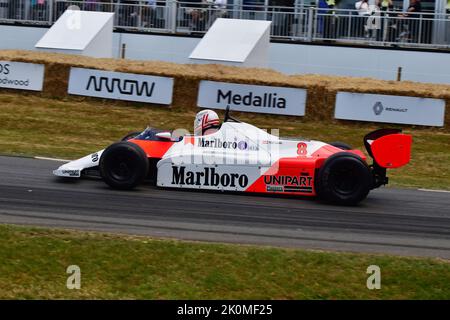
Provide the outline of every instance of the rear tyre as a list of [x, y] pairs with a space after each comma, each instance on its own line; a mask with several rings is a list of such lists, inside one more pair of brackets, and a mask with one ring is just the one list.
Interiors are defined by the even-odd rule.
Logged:
[[123, 141], [121, 142], [115, 143], [105, 149], [100, 159], [99, 168], [100, 166], [100, 173], [104, 181], [110, 186], [115, 189], [128, 190], [136, 187], [148, 175], [149, 165], [147, 156], [143, 150], [137, 145], [130, 142]]
[[345, 143], [337, 141], [338, 142], [333, 142], [329, 143], [329, 144], [342, 150], [352, 150], [352, 147], [349, 145]]
[[365, 199], [373, 184], [370, 170], [366, 163], [357, 155], [341, 152], [343, 153], [337, 153], [328, 158], [320, 169], [317, 176], [316, 183], [316, 190], [319, 197], [326, 202], [343, 205], [354, 205]]

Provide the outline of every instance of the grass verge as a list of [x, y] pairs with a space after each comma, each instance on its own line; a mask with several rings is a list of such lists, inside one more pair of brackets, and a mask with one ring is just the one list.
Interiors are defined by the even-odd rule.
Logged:
[[[37, 155], [73, 159], [101, 149], [130, 132], [144, 129], [148, 125], [159, 128], [171, 129], [182, 128], [192, 131], [193, 120], [197, 110], [190, 108], [145, 107], [141, 104], [128, 103], [109, 100], [102, 101], [82, 98], [50, 99], [28, 94], [0, 93], [0, 153], [18, 155]], [[415, 187], [450, 190], [450, 132], [437, 129], [409, 128], [404, 131], [412, 134], [414, 139], [411, 163], [405, 167], [390, 171], [390, 186]], [[389, 125], [333, 122], [328, 123], [281, 116], [241, 113], [233, 113], [240, 119], [266, 129], [279, 128], [281, 136], [301, 136], [329, 142], [340, 141], [350, 143], [353, 147], [363, 149], [362, 137], [370, 131], [382, 127], [389, 127]]]
[[[132, 299], [450, 299], [450, 262], [434, 259], [396, 257], [381, 255], [333, 253], [264, 247], [198, 243], [93, 233], [0, 225], [0, 298], [51, 299], [69, 298]], [[378, 265], [381, 269], [381, 290], [368, 290], [366, 286], [367, 277], [366, 270], [369, 265]], [[78, 265], [81, 270], [81, 290], [70, 290], [66, 288], [67, 277], [66, 270], [69, 265]]]

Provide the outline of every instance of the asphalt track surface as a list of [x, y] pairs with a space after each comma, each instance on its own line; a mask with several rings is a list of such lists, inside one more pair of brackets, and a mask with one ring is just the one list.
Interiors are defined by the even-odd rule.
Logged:
[[0, 157], [0, 223], [34, 225], [152, 236], [166, 238], [267, 245], [343, 251], [371, 252], [418, 256], [429, 256], [450, 259], [450, 193], [387, 188], [372, 191], [364, 202], [354, 207], [330, 206], [311, 199], [285, 198], [251, 195], [161, 189], [150, 186], [143, 186], [133, 191], [114, 191], [99, 180], [62, 180], [53, 176], [51, 172], [62, 163], [53, 161], [11, 157]]

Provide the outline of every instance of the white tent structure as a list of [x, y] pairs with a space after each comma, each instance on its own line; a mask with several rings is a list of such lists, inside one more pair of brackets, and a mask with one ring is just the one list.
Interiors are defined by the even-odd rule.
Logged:
[[268, 63], [268, 54], [270, 42], [270, 29], [271, 21], [255, 20], [232, 19], [218, 18], [198, 44], [189, 57], [192, 63], [218, 63], [232, 65], [251, 67], [267, 67]]
[[94, 57], [109, 58], [113, 57], [113, 21], [114, 13], [84, 11], [67, 9], [61, 16], [36, 44], [35, 48], [42, 51], [47, 51], [71, 54], [76, 54]]

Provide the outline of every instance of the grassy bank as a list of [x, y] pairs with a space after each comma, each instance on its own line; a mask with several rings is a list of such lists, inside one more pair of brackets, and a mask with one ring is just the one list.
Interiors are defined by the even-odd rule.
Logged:
[[[354, 299], [450, 299], [450, 262], [440, 260], [396, 257], [376, 255], [332, 253], [263, 247], [198, 243], [150, 239], [143, 237], [116, 236], [105, 234], [7, 226], [0, 227], [0, 298], [107, 298], [152, 299]], [[68, 290], [66, 286], [66, 268], [70, 265], [78, 265], [81, 270], [81, 290]], [[367, 277], [366, 270], [369, 265], [378, 265], [381, 269], [381, 290], [368, 290], [366, 286]]]
[[[73, 159], [101, 149], [130, 132], [144, 129], [147, 125], [167, 129], [186, 128], [191, 132], [196, 109], [186, 108], [148, 107], [131, 103], [76, 98], [52, 99], [16, 93], [0, 93], [0, 153], [4, 154], [48, 156]], [[450, 132], [436, 129], [415, 129], [409, 128], [404, 131], [413, 134], [414, 140], [411, 162], [407, 167], [390, 171], [391, 185], [407, 187], [417, 187], [439, 189], [450, 189]], [[370, 131], [382, 127], [389, 127], [389, 125], [357, 124], [345, 124], [341, 122], [326, 123], [298, 118], [244, 113], [233, 113], [240, 119], [266, 129], [279, 128], [281, 136], [298, 136], [326, 141], [343, 141], [349, 143], [354, 147], [363, 149], [362, 137]]]

